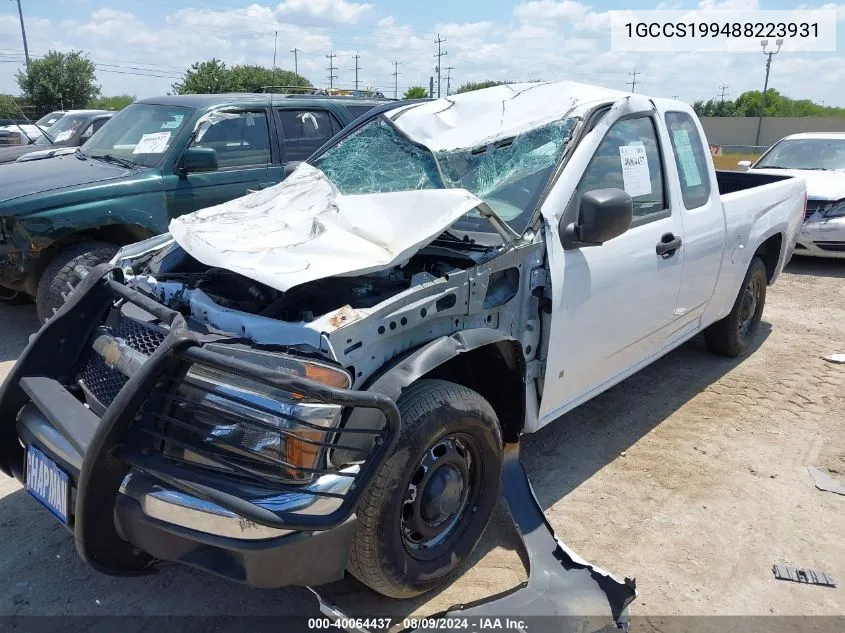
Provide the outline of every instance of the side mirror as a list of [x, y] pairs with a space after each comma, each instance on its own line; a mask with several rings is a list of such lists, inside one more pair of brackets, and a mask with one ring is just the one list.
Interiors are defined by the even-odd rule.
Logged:
[[745, 171], [749, 170], [751, 167], [752, 162], [748, 160], [741, 160], [743, 161], [738, 161], [737, 166], [740, 170]]
[[568, 249], [591, 246], [598, 246], [624, 233], [630, 228], [633, 218], [633, 200], [624, 190], [616, 188], [590, 190], [583, 194], [580, 202], [578, 223], [570, 223], [560, 232], [563, 248]]
[[199, 147], [191, 147], [186, 150], [182, 156], [180, 167], [180, 172], [184, 174], [195, 172], [205, 172], [216, 171], [218, 168], [218, 162], [216, 152], [213, 148]]

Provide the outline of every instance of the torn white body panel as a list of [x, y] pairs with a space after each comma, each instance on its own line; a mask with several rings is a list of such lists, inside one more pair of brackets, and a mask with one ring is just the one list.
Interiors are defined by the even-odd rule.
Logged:
[[630, 95], [623, 92], [576, 82], [550, 82], [503, 85], [412, 105], [389, 112], [389, 116], [396, 126], [413, 140], [436, 152], [475, 147], [497, 140], [510, 137], [563, 118], [576, 107], [597, 102], [614, 101]]
[[443, 189], [343, 196], [321, 171], [303, 163], [281, 184], [226, 203], [175, 219], [170, 224], [170, 235], [190, 254], [204, 264], [229, 269], [283, 292], [309, 281], [335, 276], [364, 274], [402, 263], [420, 248], [436, 238], [443, 230], [480, 203], [479, 199], [464, 189]]

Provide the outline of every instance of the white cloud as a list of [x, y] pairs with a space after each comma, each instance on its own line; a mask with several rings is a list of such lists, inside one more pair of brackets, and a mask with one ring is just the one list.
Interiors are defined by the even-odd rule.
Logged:
[[756, 9], [760, 8], [758, 0], [700, 0], [698, 7], [705, 10], [739, 10]]
[[[452, 86], [485, 79], [574, 79], [624, 89], [634, 66], [639, 72], [637, 91], [658, 96], [680, 95], [687, 100], [712, 98], [721, 83], [729, 84], [732, 97], [762, 86], [763, 62], [761, 54], [708, 54], [622, 53], [609, 50], [610, 13], [573, 0], [514, 0], [513, 14], [504, 20], [450, 21], [448, 11], [440, 22], [412, 25], [379, 11], [372, 0], [368, 3], [345, 0], [270, 0], [235, 9], [174, 9], [159, 21], [141, 19], [126, 3], [112, 2], [95, 10], [76, 10], [77, 19], [58, 23], [29, 12], [27, 23], [31, 54], [38, 57], [49, 49], [86, 51], [99, 66], [98, 81], [106, 94], [130, 93], [141, 97], [165, 93], [191, 62], [217, 57], [229, 64], [249, 63], [271, 65], [276, 30], [278, 34], [277, 64], [283, 68], [293, 67], [292, 48], [299, 48], [298, 69], [318, 86], [326, 85], [327, 52], [336, 51], [337, 85], [350, 86], [354, 79], [352, 54], [360, 54], [360, 81], [392, 95], [394, 61], [399, 61], [399, 94], [409, 85], [426, 85], [434, 74], [437, 32], [446, 39], [443, 78], [445, 92], [447, 67], [452, 66]], [[845, 77], [845, 57], [792, 51], [781, 53], [772, 64], [771, 85], [789, 96], [845, 105], [840, 88]], [[17, 12], [4, 6], [0, 18], [0, 65], [0, 92], [17, 92], [14, 74], [23, 63]], [[702, 8], [725, 8], [725, 1], [706, 0], [697, 4]], [[749, 7], [749, 0], [728, 0], [732, 7]], [[826, 4], [825, 8], [842, 10], [845, 5]], [[667, 5], [678, 0], [661, 0]]]
[[345, 0], [286, 0], [277, 6], [276, 10], [279, 15], [308, 16], [338, 23], [355, 24], [366, 14], [373, 10], [373, 5], [366, 3], [356, 3]]
[[575, 20], [581, 18], [590, 8], [586, 5], [573, 0], [533, 0], [518, 4], [514, 9], [513, 13], [515, 17], [523, 21], [540, 22], [545, 22], [549, 20]]
[[845, 21], [845, 4], [828, 3], [821, 6], [809, 6], [805, 4], [799, 5], [796, 9], [803, 10], [809, 9], [818, 10], [835, 10], [837, 13], [836, 21]]

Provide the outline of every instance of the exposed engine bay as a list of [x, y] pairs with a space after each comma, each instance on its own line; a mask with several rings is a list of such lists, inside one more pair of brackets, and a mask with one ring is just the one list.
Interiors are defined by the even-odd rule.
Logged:
[[[191, 306], [184, 300], [185, 290], [200, 290], [221, 307], [292, 323], [312, 321], [317, 317], [344, 306], [355, 309], [372, 308], [390, 297], [410, 288], [474, 266], [494, 248], [477, 245], [468, 238], [461, 240], [451, 237], [446, 238], [451, 248], [435, 245], [422, 249], [406, 262], [375, 273], [345, 277], [333, 277], [315, 280], [283, 292], [232, 271], [202, 264], [175, 242], [150, 257], [137, 260], [131, 266], [132, 274], [139, 275], [135, 283], [154, 278], [157, 286], [165, 284], [171, 291], [155, 293], [172, 308], [189, 315]], [[182, 286], [181, 292], [173, 286]]]

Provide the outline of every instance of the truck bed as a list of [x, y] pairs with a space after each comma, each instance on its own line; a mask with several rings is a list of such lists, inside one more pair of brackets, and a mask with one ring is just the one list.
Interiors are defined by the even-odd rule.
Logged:
[[784, 175], [763, 174], [759, 173], [738, 171], [716, 170], [716, 178], [719, 191], [722, 195], [728, 194], [757, 187], [792, 178], [792, 176]]

